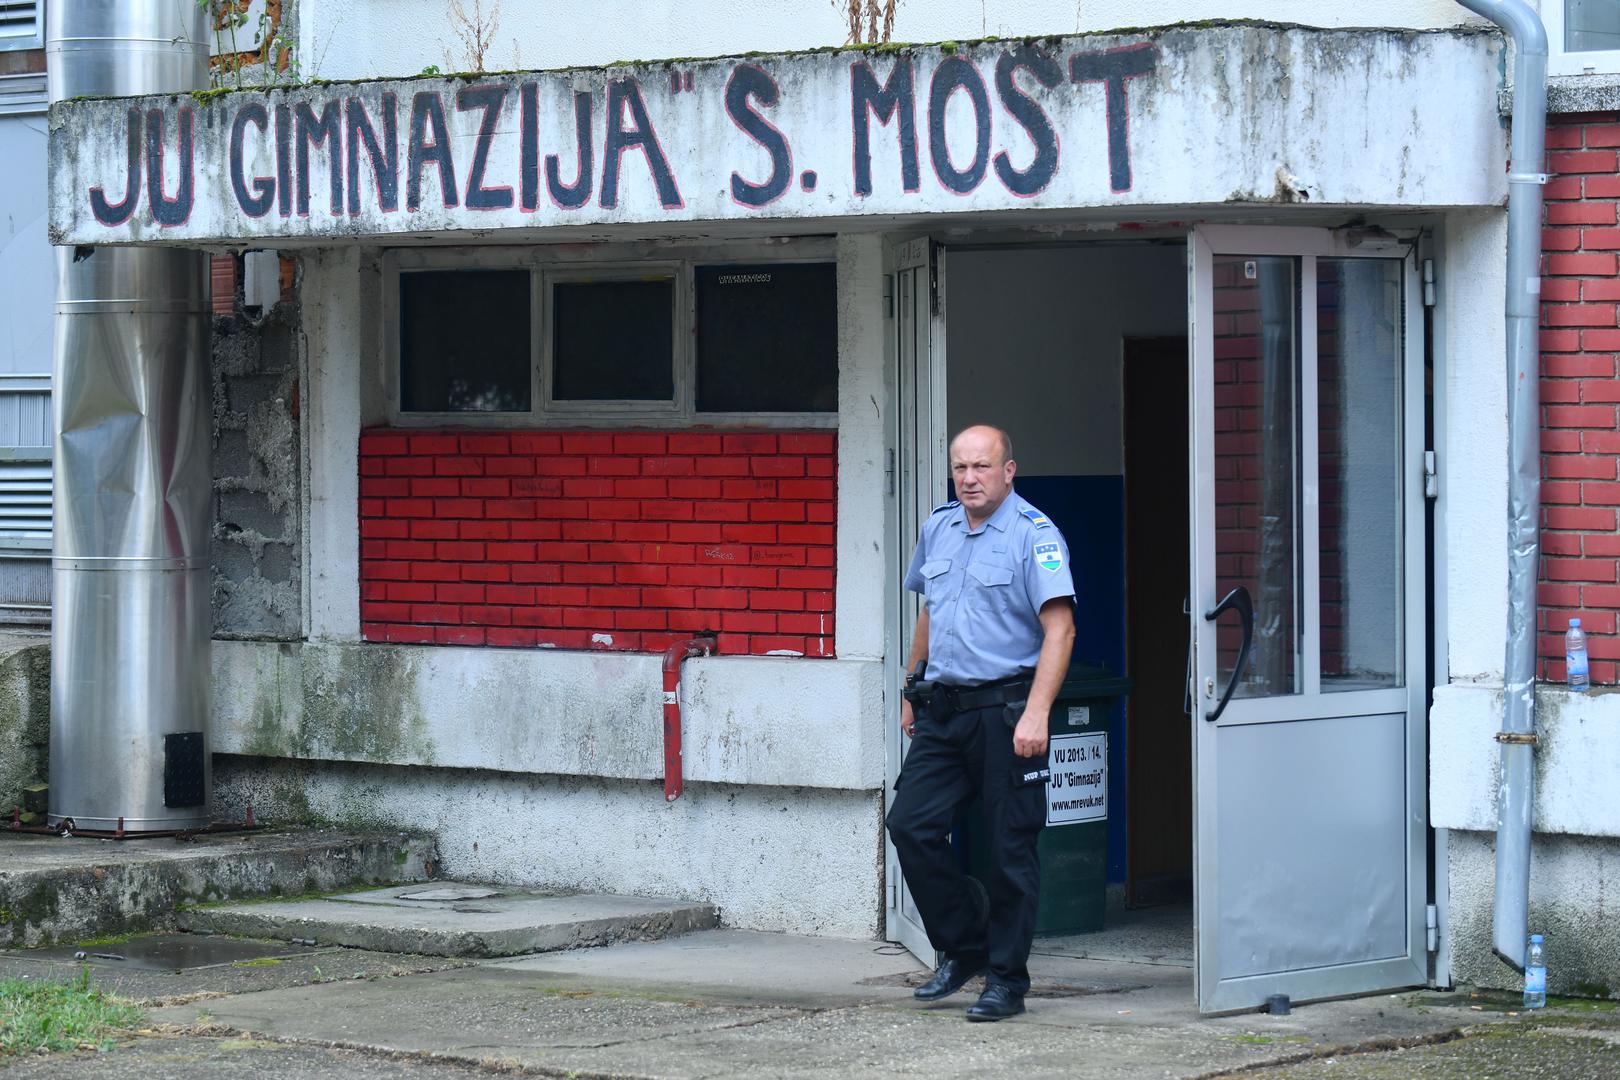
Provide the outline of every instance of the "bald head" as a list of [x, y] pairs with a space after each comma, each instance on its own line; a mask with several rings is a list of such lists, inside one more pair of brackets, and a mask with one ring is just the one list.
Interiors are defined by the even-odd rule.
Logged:
[[950, 448], [953, 452], [958, 441], [967, 436], [975, 438], [989, 437], [995, 440], [999, 448], [1001, 462], [1012, 460], [1012, 447], [1010, 435], [1004, 430], [991, 425], [977, 424], [966, 427], [959, 432], [951, 439]]
[[970, 525], [975, 528], [996, 511], [1011, 491], [1017, 464], [1011, 458], [1011, 438], [1001, 429], [987, 425], [974, 425], [959, 432], [950, 444], [950, 463], [956, 495], [966, 512]]

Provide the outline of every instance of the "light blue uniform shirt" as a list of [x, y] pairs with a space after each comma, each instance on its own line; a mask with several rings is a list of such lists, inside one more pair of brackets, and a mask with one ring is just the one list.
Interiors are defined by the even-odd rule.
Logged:
[[977, 685], [1034, 671], [1044, 638], [1038, 610], [1050, 599], [1075, 596], [1068, 549], [1060, 531], [1039, 511], [1011, 491], [998, 509], [976, 530], [969, 530], [965, 509], [956, 501], [936, 509], [925, 522], [904, 585], [925, 597], [929, 617], [927, 678], [951, 685]]

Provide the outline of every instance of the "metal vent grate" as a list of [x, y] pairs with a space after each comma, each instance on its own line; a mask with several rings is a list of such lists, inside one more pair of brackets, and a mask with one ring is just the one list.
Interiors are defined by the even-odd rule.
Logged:
[[52, 507], [53, 483], [50, 447], [0, 447], [0, 555], [38, 550], [49, 552], [52, 546]]
[[36, 33], [39, 21], [39, 5], [37, 0], [0, 0], [0, 32], [9, 34]]
[[[48, 102], [46, 77], [42, 72], [18, 75], [0, 76], [0, 116], [45, 113]], [[0, 36], [0, 43], [9, 40]]]
[[43, 47], [42, 19], [41, 4], [36, 0], [0, 0], [0, 49], [31, 49]]

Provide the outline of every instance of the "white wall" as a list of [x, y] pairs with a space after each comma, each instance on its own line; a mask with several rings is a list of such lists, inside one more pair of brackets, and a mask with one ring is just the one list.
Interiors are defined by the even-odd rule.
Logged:
[[1144, 246], [1103, 245], [1015, 251], [957, 251], [947, 253], [947, 364], [951, 394], [946, 404], [952, 432], [977, 421], [1006, 427], [1015, 437], [1015, 456], [1024, 475], [1123, 475], [1123, 336], [1184, 336], [1187, 328], [1186, 249], [1180, 245]]
[[[826, 0], [598, 0], [588, 3], [559, 0], [501, 0], [497, 30], [485, 64], [486, 70], [539, 69], [634, 60], [792, 50], [842, 44], [848, 36], [846, 19]], [[1434, 27], [1480, 22], [1452, 0], [1369, 0], [1359, 3], [1312, 0], [1172, 0], [1147, 6], [1135, 0], [899, 0], [892, 40], [921, 42], [1082, 32], [1213, 19], [1261, 19], [1324, 26]], [[295, 31], [301, 71], [307, 77], [338, 79], [413, 75], [432, 65], [451, 72], [473, 68], [464, 50], [455, 41], [447, 0], [298, 0]], [[462, 9], [470, 11], [476, 0], [461, 0]], [[495, 8], [494, 0], [482, 0], [485, 10]]]
[[0, 117], [0, 185], [0, 280], [4, 291], [0, 301], [0, 373], [49, 374], [52, 369], [52, 341], [55, 307], [56, 267], [54, 253], [47, 238], [46, 116], [42, 113]]
[[1438, 289], [1445, 342], [1444, 362], [1446, 439], [1439, 458], [1440, 480], [1439, 526], [1445, 530], [1447, 561], [1435, 569], [1447, 616], [1449, 677], [1452, 682], [1501, 682], [1505, 653], [1507, 605], [1506, 487], [1507, 477], [1506, 349], [1502, 298], [1505, 292], [1506, 215], [1499, 211], [1465, 211], [1447, 216]]

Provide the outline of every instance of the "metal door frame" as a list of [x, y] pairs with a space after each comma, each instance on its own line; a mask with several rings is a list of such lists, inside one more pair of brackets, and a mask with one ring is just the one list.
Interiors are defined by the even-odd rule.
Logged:
[[[896, 410], [894, 464], [895, 498], [890, 518], [893, 557], [888, 578], [892, 584], [902, 581], [923, 520], [944, 498], [947, 474], [945, 467], [947, 437], [945, 343], [943, 308], [944, 253], [926, 236], [893, 244], [892, 288]], [[890, 806], [907, 741], [899, 725], [903, 664], [911, 646], [910, 635], [921, 606], [920, 597], [900, 587], [889, 606], [892, 613], [885, 669], [889, 692], [884, 716], [886, 756], [885, 812]], [[893, 845], [885, 829], [886, 937], [900, 942], [920, 960], [932, 967], [936, 956], [919, 919], [915, 917]]]
[[[1383, 233], [1356, 235], [1309, 227], [1199, 226], [1189, 236], [1190, 381], [1193, 625], [1194, 833], [1196, 992], [1203, 1013], [1249, 1008], [1273, 992], [1304, 1000], [1426, 984], [1428, 978], [1426, 939], [1427, 804], [1425, 696], [1425, 579], [1423, 465], [1423, 311], [1415, 242]], [[1405, 711], [1407, 955], [1229, 979], [1218, 977], [1219, 913], [1216, 801], [1219, 780], [1214, 738], [1222, 727]], [[1214, 495], [1214, 437], [1213, 258], [1216, 254], [1299, 256], [1300, 417], [1301, 505], [1299, 542], [1303, 584], [1302, 693], [1288, 697], [1234, 700], [1216, 723], [1205, 722], [1205, 679], [1218, 677], [1214, 624], [1196, 616], [1215, 606]], [[1320, 693], [1320, 621], [1318, 520], [1316, 515], [1317, 413], [1315, 303], [1315, 261], [1318, 257], [1403, 259], [1402, 478], [1405, 685], [1398, 689]]]

